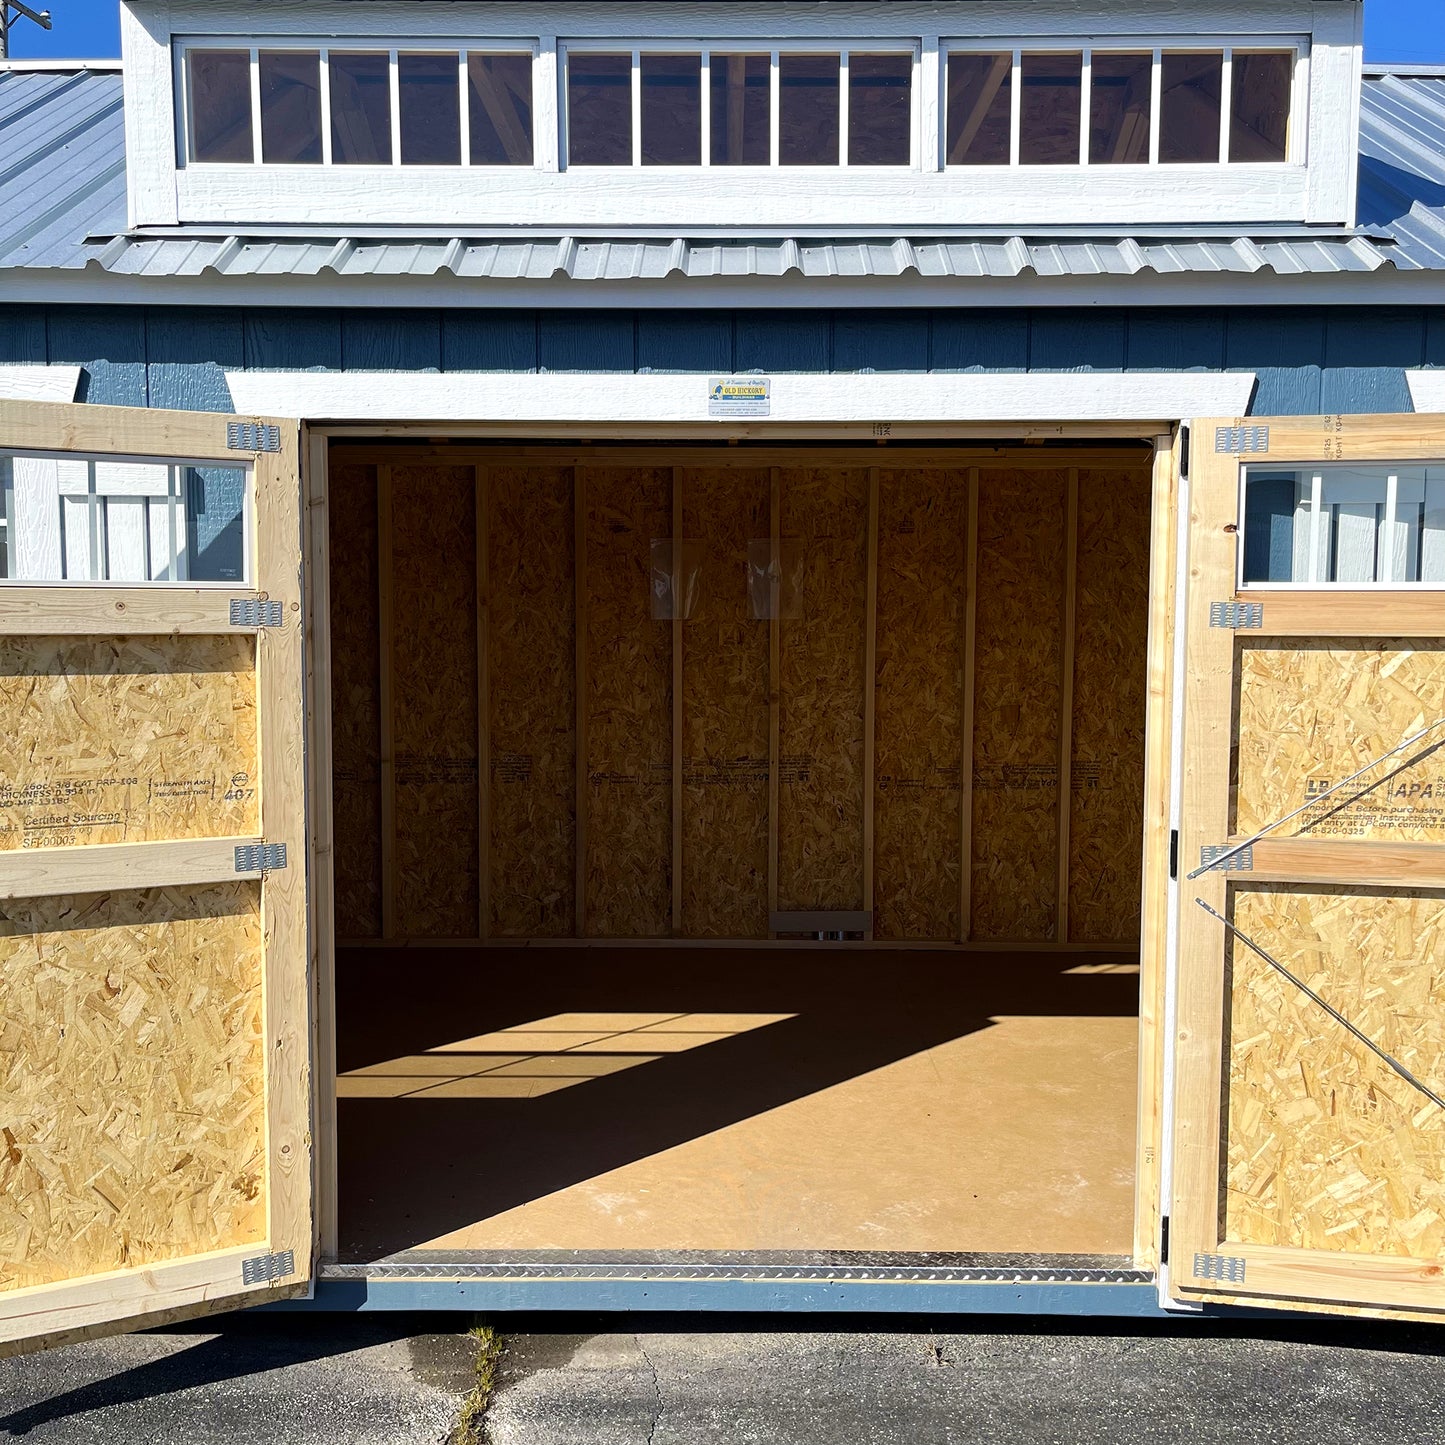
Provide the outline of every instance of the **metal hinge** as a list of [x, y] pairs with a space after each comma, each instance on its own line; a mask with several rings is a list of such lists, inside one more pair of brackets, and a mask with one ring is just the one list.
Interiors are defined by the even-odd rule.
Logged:
[[1234, 630], [1249, 629], [1261, 629], [1263, 625], [1263, 604], [1255, 602], [1232, 602], [1216, 601], [1209, 604], [1209, 626]]
[[243, 1284], [250, 1285], [288, 1278], [296, 1273], [293, 1250], [256, 1256], [242, 1261]]
[[1252, 871], [1252, 844], [1231, 853], [1231, 845], [1205, 845], [1201, 847], [1200, 869], [1216, 868], [1220, 871]]
[[227, 426], [227, 449], [255, 452], [279, 452], [281, 443], [279, 426], [246, 422], [229, 422]]
[[1192, 429], [1187, 423], [1180, 426], [1179, 467], [1181, 479], [1187, 480], [1190, 475], [1191, 441]]
[[1215, 431], [1215, 453], [1264, 453], [1270, 450], [1270, 427], [1266, 425], [1217, 427]]
[[1160, 1242], [1160, 1261], [1161, 1265], [1169, 1264], [1170, 1238], [1170, 1216], [1166, 1214], [1161, 1217]]
[[258, 598], [231, 598], [229, 605], [229, 621], [231, 626], [248, 627], [281, 627], [284, 620], [284, 609], [281, 601]]
[[1172, 829], [1170, 835], [1169, 876], [1171, 880], [1178, 880], [1178, 871], [1180, 840], [1178, 829]]
[[1193, 1264], [1193, 1274], [1195, 1278], [1214, 1280], [1237, 1284], [1244, 1283], [1246, 1275], [1246, 1262], [1245, 1258], [1195, 1252]]
[[287, 869], [287, 846], [284, 842], [238, 845], [234, 849], [234, 868], [237, 873], [267, 872]]

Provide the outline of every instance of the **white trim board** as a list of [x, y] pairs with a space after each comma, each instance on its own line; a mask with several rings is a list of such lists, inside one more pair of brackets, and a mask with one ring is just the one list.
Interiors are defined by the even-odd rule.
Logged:
[[[238, 412], [299, 417], [312, 421], [619, 422], [695, 422], [709, 427], [707, 374], [659, 375], [568, 373], [322, 373], [227, 371], [226, 378]], [[833, 374], [782, 374], [771, 377], [770, 422], [966, 422], [1102, 421], [1246, 414], [1256, 381], [1255, 373], [1179, 373]]]
[[1445, 369], [1431, 370], [1407, 370], [1405, 374], [1415, 412], [1420, 413], [1445, 413]]
[[80, 365], [41, 365], [16, 364], [0, 366], [0, 399], [61, 402], [74, 402], [81, 372]]

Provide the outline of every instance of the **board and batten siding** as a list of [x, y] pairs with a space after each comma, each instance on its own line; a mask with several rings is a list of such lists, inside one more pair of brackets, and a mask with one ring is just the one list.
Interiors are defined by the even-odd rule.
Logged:
[[595, 309], [297, 309], [134, 306], [0, 305], [0, 364], [80, 365], [77, 401], [194, 410], [233, 411], [226, 370], [479, 372], [728, 373], [1254, 371], [1259, 377], [1250, 411], [1262, 415], [1410, 412], [1405, 370], [1445, 366], [1445, 306], [1304, 308], [768, 309], [745, 310]]

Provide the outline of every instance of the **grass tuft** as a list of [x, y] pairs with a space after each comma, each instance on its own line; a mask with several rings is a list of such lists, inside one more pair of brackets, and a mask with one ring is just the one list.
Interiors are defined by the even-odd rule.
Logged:
[[466, 1332], [476, 1345], [475, 1383], [460, 1405], [457, 1424], [449, 1438], [448, 1445], [485, 1445], [487, 1437], [486, 1414], [495, 1387], [497, 1367], [504, 1347], [502, 1336], [490, 1325], [477, 1324]]

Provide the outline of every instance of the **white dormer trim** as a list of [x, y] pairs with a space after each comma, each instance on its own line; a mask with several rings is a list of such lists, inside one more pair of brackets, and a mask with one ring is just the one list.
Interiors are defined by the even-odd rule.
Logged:
[[[122, 18], [131, 224], [307, 224], [339, 228], [418, 223], [458, 229], [511, 227], [599, 228], [853, 226], [861, 215], [898, 229], [992, 225], [1031, 227], [1107, 223], [1127, 228], [1194, 224], [1347, 223], [1353, 219], [1355, 124], [1360, 73], [1360, 5], [1339, 0], [1216, 0], [1189, 8], [1159, 0], [1101, 6], [1084, 18], [1076, 0], [897, 0], [891, 4], [714, 3], [634, 6], [565, 0], [558, 4], [457, 6], [414, 0], [387, 13], [382, 4], [283, 1], [260, 8], [234, 0], [126, 0]], [[915, 47], [912, 166], [894, 168], [567, 168], [560, 154], [565, 45], [616, 36], [619, 50], [639, 42], [619, 32], [646, 21], [645, 41], [707, 37], [742, 43], [820, 42], [853, 46], [904, 41]], [[244, 47], [276, 43], [356, 44], [381, 32], [393, 43], [535, 42], [536, 164], [509, 168], [184, 164], [179, 115], [181, 44], [203, 38]], [[1268, 43], [1299, 47], [1290, 161], [1251, 165], [942, 167], [943, 61], [949, 44], [990, 40], [1005, 48], [1051, 41], [1074, 46]]]

